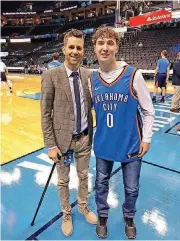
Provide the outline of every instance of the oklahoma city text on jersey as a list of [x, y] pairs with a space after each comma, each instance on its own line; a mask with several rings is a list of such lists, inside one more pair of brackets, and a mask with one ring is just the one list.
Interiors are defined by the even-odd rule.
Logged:
[[[117, 109], [117, 105], [118, 105], [117, 101], [126, 103], [127, 101], [128, 103], [128, 95], [124, 95], [119, 93], [107, 93], [103, 94], [99, 94], [95, 96], [95, 101], [96, 105], [97, 103], [106, 102], [104, 103], [103, 104], [103, 110], [106, 111], [116, 111]], [[112, 103], [109, 101], [116, 101], [116, 103]], [[110, 102], [107, 102], [108, 101]]]

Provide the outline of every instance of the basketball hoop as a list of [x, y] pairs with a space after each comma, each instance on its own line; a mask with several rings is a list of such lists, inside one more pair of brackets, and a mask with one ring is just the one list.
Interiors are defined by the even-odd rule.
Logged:
[[115, 23], [115, 28], [120, 28], [121, 27], [121, 23], [120, 22], [116, 22], [118, 23]]
[[121, 24], [118, 23], [117, 25], [117, 23], [115, 24], [116, 28], [114, 28], [114, 31], [118, 33], [119, 38], [124, 38], [124, 33], [127, 32], [127, 27], [121, 27]]

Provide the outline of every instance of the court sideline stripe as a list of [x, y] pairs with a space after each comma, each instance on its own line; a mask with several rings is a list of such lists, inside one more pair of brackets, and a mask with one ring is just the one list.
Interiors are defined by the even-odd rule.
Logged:
[[40, 148], [35, 150], [31, 152], [21, 156], [9, 161], [2, 164], [0, 166], [3, 166], [15, 161], [22, 158], [34, 153], [43, 149], [45, 148], [43, 147]]
[[176, 173], [180, 174], [180, 171], [178, 171], [174, 169], [169, 168], [156, 164], [149, 162], [143, 160], [142, 162], [147, 164], [150, 165], [161, 168], [162, 169]]
[[180, 123], [180, 122], [178, 122], [176, 123], [171, 127], [167, 130], [165, 131], [166, 135], [167, 133], [172, 134], [168, 132], [174, 128], [174, 127]]
[[[54, 217], [54, 218], [49, 221], [43, 226], [30, 236], [25, 240], [34, 240], [36, 239], [37, 241], [37, 238], [35, 238], [48, 228], [60, 218], [63, 216], [63, 212], [60, 212], [59, 214]], [[123, 168], [121, 167], [118, 168], [112, 172], [110, 178], [113, 176]], [[77, 200], [71, 204], [71, 207], [74, 208], [77, 204]], [[95, 192], [95, 185], [92, 190], [89, 194], [93, 192], [94, 190]]]

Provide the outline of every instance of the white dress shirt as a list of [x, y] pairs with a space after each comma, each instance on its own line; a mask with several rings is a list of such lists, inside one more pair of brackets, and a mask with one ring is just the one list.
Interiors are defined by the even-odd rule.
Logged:
[[[79, 70], [75, 71], [79, 73], [79, 77], [78, 81], [80, 90], [80, 94], [81, 108], [81, 132], [82, 132], [87, 128], [88, 124], [87, 116], [85, 110], [85, 101], [83, 89], [81, 81], [80, 77], [81, 78]], [[73, 104], [74, 108], [75, 121], [74, 125], [74, 129], [73, 134], [77, 134], [76, 128], [77, 118], [77, 113], [75, 97], [73, 82], [73, 77], [71, 77], [71, 75], [73, 71], [68, 68], [64, 63], [65, 68], [68, 76], [70, 87], [72, 95]]]

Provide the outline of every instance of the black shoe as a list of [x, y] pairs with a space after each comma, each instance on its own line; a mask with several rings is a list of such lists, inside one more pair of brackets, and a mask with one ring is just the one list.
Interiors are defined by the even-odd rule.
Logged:
[[162, 103], [166, 102], [165, 101], [164, 97], [162, 97], [160, 101]]
[[175, 113], [179, 113], [180, 109], [180, 108], [170, 108], [170, 111]]
[[155, 103], [156, 103], [156, 96], [153, 96], [152, 98], [152, 102]]
[[9, 87], [10, 92], [12, 95], [12, 89], [13, 88]]
[[125, 225], [125, 234], [128, 239], [135, 239], [136, 237], [136, 227], [134, 223], [133, 218], [124, 217]]
[[98, 222], [96, 226], [96, 235], [100, 238], [104, 239], [106, 238], [108, 234], [107, 229], [107, 219], [109, 218], [105, 217], [98, 217]]

